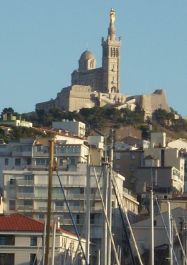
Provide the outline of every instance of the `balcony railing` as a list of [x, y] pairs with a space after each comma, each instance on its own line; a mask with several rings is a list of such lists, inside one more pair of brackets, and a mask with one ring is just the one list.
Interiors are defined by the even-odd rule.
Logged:
[[31, 212], [29, 211], [33, 210], [33, 206], [31, 205], [17, 205], [16, 209], [17, 211], [21, 211], [28, 212], [26, 211]]
[[20, 180], [16, 180], [16, 185], [19, 186], [33, 186], [34, 184], [34, 180], [26, 180], [18, 179]]
[[[62, 212], [66, 212], [64, 213], [68, 212], [68, 210], [66, 206], [52, 206], [52, 212], [60, 212], [58, 213]], [[83, 206], [70, 206], [72, 205], [69, 206], [71, 211], [74, 212], [85, 212], [85, 207]], [[47, 205], [46, 207], [44, 206], [38, 206], [38, 207], [36, 206], [34, 210], [34, 211], [38, 212], [36, 211], [46, 212], [47, 210]]]
[[16, 196], [18, 200], [19, 199], [31, 199], [35, 198], [35, 197], [34, 193], [29, 193], [17, 192]]

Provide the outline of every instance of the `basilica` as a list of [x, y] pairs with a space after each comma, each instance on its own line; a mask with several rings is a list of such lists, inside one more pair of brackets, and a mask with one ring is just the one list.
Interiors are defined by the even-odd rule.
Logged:
[[91, 108], [95, 106], [105, 107], [128, 108], [133, 111], [138, 106], [145, 111], [145, 116], [151, 116], [155, 109], [161, 108], [169, 111], [170, 109], [167, 103], [165, 94], [163, 90], [157, 90], [151, 94], [146, 95], [126, 96], [120, 93], [120, 54], [121, 40], [116, 36], [115, 23], [116, 15], [114, 9], [110, 9], [108, 33], [106, 39], [102, 38], [102, 66], [98, 68], [96, 66], [96, 60], [92, 52], [87, 50], [82, 53], [79, 60], [78, 69], [74, 70], [71, 75], [71, 85], [62, 89], [57, 95], [56, 98], [45, 102], [37, 103], [36, 106], [36, 110], [42, 110], [48, 111], [55, 107], [62, 109], [60, 110], [74, 111], [78, 111], [82, 108]]

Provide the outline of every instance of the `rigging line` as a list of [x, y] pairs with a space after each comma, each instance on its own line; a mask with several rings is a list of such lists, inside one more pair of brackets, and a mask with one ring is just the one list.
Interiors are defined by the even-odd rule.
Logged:
[[111, 240], [112, 246], [113, 246], [114, 254], [117, 265], [120, 265], [117, 252], [116, 250], [114, 241], [111, 229], [110, 230], [110, 225], [108, 220], [106, 211], [103, 199], [103, 196], [102, 196], [98, 180], [97, 175], [95, 168], [94, 166], [93, 170], [94, 168], [94, 174], [97, 186], [99, 193], [99, 194], [101, 201], [102, 205], [105, 218], [107, 225], [107, 226]]
[[128, 235], [127, 230], [125, 226], [125, 222], [122, 209], [118, 199], [117, 196], [116, 192], [114, 189], [115, 196], [116, 196], [119, 209], [120, 213], [120, 216], [123, 223], [125, 235], [127, 243], [129, 248], [132, 261], [133, 264], [136, 265], [135, 259], [134, 257], [130, 243], [130, 241]]
[[[102, 176], [104, 171], [103, 168], [104, 167], [101, 167], [101, 171], [99, 177], [98, 178], [98, 182], [100, 182]], [[95, 167], [93, 165], [92, 159], [90, 156], [90, 168], [91, 168]], [[93, 203], [95, 201], [96, 197], [97, 193], [96, 195], [96, 191], [93, 195]]]
[[[160, 209], [160, 206], [159, 205], [157, 196], [155, 196], [155, 198], [157, 205], [161, 218], [164, 225], [164, 226], [167, 236], [170, 248], [171, 247], [172, 247], [170, 240], [168, 229], [166, 225], [165, 221], [163, 217], [163, 215]], [[177, 264], [178, 265], [179, 265], [179, 263], [177, 259], [176, 253], [175, 252], [173, 247], [172, 249], [175, 260]]]
[[178, 231], [177, 226], [175, 219], [173, 219], [174, 221], [174, 228], [179, 242], [182, 252], [183, 256], [185, 259], [186, 265], [187, 263], [187, 258], [185, 253], [184, 248], [181, 241]]
[[81, 238], [80, 236], [77, 228], [73, 217], [70, 209], [69, 204], [66, 197], [64, 189], [62, 185], [62, 183], [60, 177], [58, 173], [58, 170], [56, 170], [56, 172], [60, 185], [61, 189], [63, 193], [65, 203], [68, 209], [68, 210], [72, 223], [77, 237], [82, 251], [83, 257], [86, 263], [86, 265], [89, 265], [87, 261], [87, 259], [82, 245]]
[[[138, 258], [140, 264], [143, 265], [143, 264], [138, 248], [132, 229], [128, 216], [126, 209], [123, 204], [122, 201], [121, 197], [119, 195], [118, 197], [119, 191], [119, 189], [117, 195], [116, 187], [118, 188], [117, 184], [114, 177], [114, 174], [112, 174], [112, 184], [117, 201], [120, 211], [120, 216], [121, 216], [124, 227], [125, 234], [127, 238], [127, 242], [129, 246], [131, 257], [133, 264], [136, 264], [132, 250], [129, 238], [128, 237], [127, 231], [126, 228], [126, 222], [125, 222], [123, 213], [125, 213], [126, 220], [131, 234], [136, 251]], [[119, 201], [119, 196], [120, 198], [120, 200]], [[114, 183], [115, 181], [115, 185]]]

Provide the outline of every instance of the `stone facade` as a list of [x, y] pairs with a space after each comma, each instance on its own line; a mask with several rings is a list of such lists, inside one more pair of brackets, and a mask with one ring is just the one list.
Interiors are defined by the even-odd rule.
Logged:
[[95, 106], [113, 105], [125, 103], [126, 97], [119, 93], [120, 65], [120, 49], [121, 43], [120, 39], [116, 37], [115, 28], [115, 11], [111, 8], [110, 15], [110, 22], [108, 30], [108, 35], [106, 39], [102, 38], [102, 67], [96, 68], [96, 60], [92, 52], [85, 50], [81, 55], [79, 61], [79, 65], [78, 69], [73, 71], [71, 75], [71, 86], [62, 89], [57, 95], [56, 99], [36, 104], [36, 109], [43, 109], [48, 112], [50, 108], [57, 107], [64, 110], [73, 111], [78, 111], [82, 108], [91, 108]]
[[113, 106], [119, 108], [127, 108], [134, 111], [137, 106], [145, 111], [145, 117], [151, 117], [154, 111], [159, 108], [169, 111], [170, 109], [167, 103], [165, 94], [163, 90], [157, 90], [153, 93], [148, 95], [128, 96], [128, 97], [120, 93], [120, 55], [121, 39], [116, 37], [115, 26], [115, 11], [111, 8], [110, 15], [110, 21], [108, 29], [108, 34], [106, 39], [102, 38], [102, 66], [96, 69], [96, 59], [92, 52], [86, 50], [80, 56], [78, 69], [73, 71], [71, 75], [71, 85], [62, 89], [57, 95], [56, 99], [53, 99], [49, 101], [36, 104], [36, 109], [41, 110], [50, 111], [48, 110], [55, 107], [69, 111], [78, 111], [82, 108], [91, 108], [95, 106]]

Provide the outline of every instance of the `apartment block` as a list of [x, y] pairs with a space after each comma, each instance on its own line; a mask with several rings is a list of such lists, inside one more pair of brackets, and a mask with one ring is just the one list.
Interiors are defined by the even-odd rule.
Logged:
[[70, 120], [65, 119], [61, 121], [53, 121], [52, 124], [52, 128], [62, 130], [66, 130], [75, 135], [81, 137], [85, 137], [86, 130], [86, 126], [85, 123], [78, 121], [74, 120], [70, 121]]
[[167, 144], [166, 134], [161, 132], [152, 132], [150, 142], [138, 149], [130, 148], [124, 150], [124, 148], [120, 148], [120, 145], [116, 145], [114, 159], [114, 169], [121, 174], [125, 176], [126, 182], [127, 187], [136, 193], [140, 194], [146, 192], [147, 189], [154, 188], [155, 191], [159, 193], [169, 193], [174, 195], [184, 193], [184, 176], [185, 170], [184, 155], [176, 148], [168, 147]]

